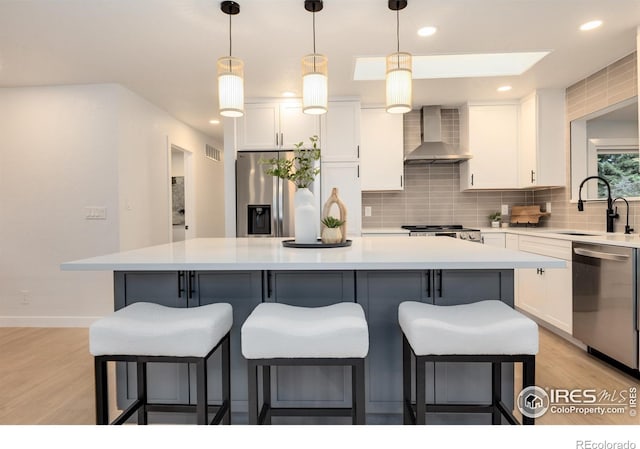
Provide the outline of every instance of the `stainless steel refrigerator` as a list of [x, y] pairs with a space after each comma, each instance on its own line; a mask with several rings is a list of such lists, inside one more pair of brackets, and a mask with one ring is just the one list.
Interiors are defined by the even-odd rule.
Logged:
[[238, 237], [292, 237], [294, 233], [294, 203], [295, 185], [289, 181], [265, 174], [265, 166], [259, 163], [260, 159], [284, 158], [293, 159], [294, 151], [257, 151], [255, 152], [238, 152], [236, 167], [236, 233]]

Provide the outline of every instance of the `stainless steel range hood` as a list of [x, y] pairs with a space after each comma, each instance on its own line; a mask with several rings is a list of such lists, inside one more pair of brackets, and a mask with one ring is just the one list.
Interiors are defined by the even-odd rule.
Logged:
[[442, 137], [441, 106], [424, 106], [421, 110], [421, 130], [422, 144], [404, 157], [405, 164], [412, 164], [451, 163], [455, 163], [472, 158], [472, 155], [464, 152], [459, 146], [443, 142]]

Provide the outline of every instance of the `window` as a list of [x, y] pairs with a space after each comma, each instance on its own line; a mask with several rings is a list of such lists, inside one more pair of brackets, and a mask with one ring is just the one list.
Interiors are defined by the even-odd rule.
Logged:
[[[612, 190], [611, 194], [613, 198], [622, 196], [626, 198], [633, 197], [640, 197], [640, 161], [638, 149], [626, 150], [618, 150], [602, 148], [598, 148], [597, 153], [597, 161], [598, 175], [608, 180]], [[604, 183], [598, 183], [598, 198], [607, 198], [607, 190]]]

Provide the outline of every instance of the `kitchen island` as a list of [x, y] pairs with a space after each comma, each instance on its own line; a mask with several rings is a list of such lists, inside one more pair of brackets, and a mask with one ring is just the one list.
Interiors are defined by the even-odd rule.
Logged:
[[[319, 306], [342, 301], [355, 301], [362, 305], [366, 313], [370, 331], [370, 349], [366, 364], [366, 402], [368, 423], [402, 423], [401, 336], [397, 322], [397, 307], [402, 301], [411, 300], [446, 305], [461, 304], [487, 299], [498, 299], [513, 307], [515, 268], [564, 268], [566, 263], [562, 260], [443, 237], [420, 238], [390, 237], [383, 238], [354, 238], [351, 246], [342, 248], [310, 249], [284, 248], [281, 239], [197, 239], [86, 259], [62, 264], [62, 270], [108, 270], [114, 272], [114, 308], [118, 309], [138, 301], [149, 301], [175, 307], [193, 307], [218, 302], [230, 302], [234, 309], [234, 326], [232, 330], [232, 408], [235, 422], [246, 421], [247, 380], [246, 365], [240, 351], [240, 326], [259, 302], [280, 302], [294, 305]], [[273, 406], [307, 406], [342, 407], [350, 404], [350, 371], [340, 367], [279, 367], [272, 376]], [[490, 365], [438, 363], [427, 368], [427, 400], [442, 402], [490, 402]], [[149, 397], [166, 402], [186, 402], [195, 397], [194, 382], [188, 366], [159, 364], [149, 368]], [[122, 406], [135, 397], [135, 372], [123, 365], [118, 367], [118, 399]], [[431, 423], [491, 423], [491, 415], [433, 415]], [[513, 367], [506, 364], [503, 368], [503, 399], [508, 406], [513, 404]], [[218, 376], [219, 362], [215, 357], [211, 362], [211, 377]], [[219, 398], [220, 392], [213, 387], [210, 391], [210, 400]]]

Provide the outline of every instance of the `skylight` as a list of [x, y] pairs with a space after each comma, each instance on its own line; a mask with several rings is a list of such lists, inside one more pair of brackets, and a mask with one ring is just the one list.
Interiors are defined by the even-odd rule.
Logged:
[[[447, 55], [413, 56], [413, 79], [456, 78], [506, 76], [520, 75], [528, 70], [543, 58], [551, 51], [539, 51], [537, 52], [500, 53]], [[385, 80], [385, 57], [357, 57], [354, 72], [354, 80]]]

